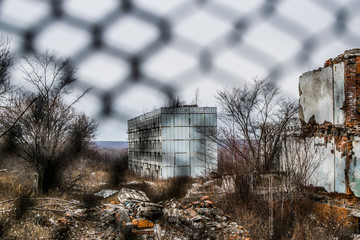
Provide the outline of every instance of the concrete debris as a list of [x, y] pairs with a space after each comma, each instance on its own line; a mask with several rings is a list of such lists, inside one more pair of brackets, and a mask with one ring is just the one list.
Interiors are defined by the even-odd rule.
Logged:
[[353, 234], [352, 238], [350, 239], [356, 240], [360, 240], [360, 234]]
[[[223, 211], [217, 208], [210, 199], [209, 195], [206, 195], [191, 203], [184, 205], [184, 203], [177, 200], [173, 199], [164, 203], [163, 216], [165, 223], [164, 225], [167, 230], [164, 235], [165, 239], [175, 238], [180, 239], [248, 239], [249, 233], [244, 230], [242, 226], [238, 225], [236, 222], [232, 222], [229, 216], [224, 215]], [[197, 185], [193, 185], [194, 188], [198, 187]]]
[[105, 189], [103, 190], [102, 190], [94, 194], [96, 196], [102, 197], [103, 198], [107, 198], [113, 195], [118, 192], [120, 191], [116, 190]]
[[151, 205], [149, 206], [140, 206], [137, 211], [136, 217], [139, 218], [155, 219], [160, 217], [162, 215], [162, 211], [160, 210], [163, 208], [155, 205]]
[[149, 202], [149, 199], [143, 191], [135, 190], [126, 188], [122, 188], [118, 195], [118, 198], [120, 202]]
[[152, 187], [153, 188], [157, 188], [157, 185], [155, 183], [147, 181], [143, 182], [145, 183]]
[[[88, 227], [88, 234], [97, 236], [97, 239], [143, 239], [152, 240], [175, 239], [248, 239], [249, 234], [239, 225], [230, 219], [221, 209], [217, 208], [209, 195], [204, 195], [192, 202], [188, 202], [188, 199], [173, 199], [163, 202], [151, 203], [144, 192], [125, 188], [118, 193], [119, 202], [102, 203], [100, 206], [85, 208], [68, 207], [64, 215], [57, 219], [46, 219], [49, 225], [71, 228], [84, 227]], [[39, 222], [43, 221], [40, 216], [35, 216], [35, 220]], [[198, 184], [193, 187], [199, 188]]]
[[189, 190], [184, 198], [191, 202], [199, 199], [204, 196], [210, 194], [208, 193], [213, 193], [212, 185], [213, 186], [215, 185], [213, 180], [206, 182], [203, 184], [196, 183], [192, 184], [192, 186], [190, 190]]
[[222, 177], [222, 184], [220, 189], [223, 191], [225, 191], [227, 193], [235, 193], [235, 175], [226, 175]]
[[141, 184], [141, 182], [139, 181], [132, 181], [125, 183], [128, 185], [134, 185]]

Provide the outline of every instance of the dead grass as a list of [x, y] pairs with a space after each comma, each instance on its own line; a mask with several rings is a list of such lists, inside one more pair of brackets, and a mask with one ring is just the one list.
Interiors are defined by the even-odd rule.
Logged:
[[152, 202], [157, 202], [169, 200], [173, 198], [183, 198], [191, 187], [195, 180], [189, 177], [185, 176], [170, 178], [166, 180], [141, 180], [137, 179], [138, 184], [132, 185], [131, 188], [139, 190], [144, 191]]
[[[354, 230], [347, 227], [345, 222], [339, 222], [335, 216], [330, 215], [330, 217], [325, 219], [320, 216], [315, 214], [313, 208], [313, 202], [308, 198], [299, 199], [294, 202], [290, 202], [284, 201], [282, 206], [281, 202], [274, 202], [274, 232], [273, 239], [291, 240], [306, 239], [312, 240], [313, 239], [353, 239], [350, 237]], [[225, 200], [221, 201], [219, 206], [226, 213], [231, 216], [233, 220], [241, 224], [250, 233], [251, 239], [270, 239], [269, 235], [270, 231], [269, 206], [267, 201], [259, 198], [259, 196], [254, 196], [246, 202], [239, 201], [235, 195], [227, 195]]]
[[[97, 234], [92, 230], [93, 226], [91, 222], [83, 222], [75, 228], [64, 225], [54, 225], [51, 221], [56, 223], [58, 219], [64, 217], [65, 212], [43, 211], [35, 210], [35, 207], [50, 203], [34, 199], [37, 198], [55, 198], [72, 201], [76, 200], [84, 205], [86, 210], [98, 205], [100, 201], [117, 201], [116, 195], [106, 199], [94, 196], [94, 193], [103, 189], [114, 189], [119, 190], [123, 187], [138, 189], [144, 191], [153, 202], [158, 202], [173, 198], [179, 198], [184, 196], [193, 182], [192, 178], [185, 177], [175, 178], [167, 180], [153, 180], [146, 178], [142, 178], [127, 171], [124, 164], [120, 159], [114, 158], [110, 161], [101, 160], [84, 160], [76, 163], [67, 169], [64, 175], [64, 184], [71, 187], [67, 192], [62, 189], [56, 189], [51, 191], [46, 195], [34, 192], [33, 187], [33, 169], [20, 160], [6, 162], [6, 166], [1, 164], [1, 169], [6, 168], [8, 172], [0, 172], [0, 239], [74, 239], [83, 237], [88, 233], [91, 239], [92, 234]], [[13, 201], [2, 203], [2, 201], [14, 199]], [[61, 210], [61, 208], [51, 206], [56, 209]], [[133, 182], [130, 186], [128, 182]]]
[[[188, 177], [181, 177], [164, 180], [153, 180], [139, 177], [126, 171], [121, 172], [122, 184], [114, 184], [110, 182], [114, 175], [110, 166], [98, 164], [90, 165], [82, 169], [75, 168], [68, 171], [74, 176], [83, 175], [72, 190], [65, 193], [54, 191], [46, 195], [35, 195], [31, 190], [30, 178], [33, 173], [14, 168], [9, 168], [8, 172], [0, 172], [0, 202], [7, 199], [18, 198], [10, 203], [0, 204], [0, 226], [0, 239], [13, 239], [17, 238], [30, 239], [48, 238], [53, 239], [70, 239], [82, 235], [84, 231], [91, 231], [91, 225], [84, 223], [75, 230], [65, 225], [55, 226], [50, 223], [50, 219], [56, 221], [64, 215], [63, 213], [28, 210], [42, 203], [30, 198], [54, 197], [66, 200], [77, 200], [90, 208], [98, 205], [100, 201], [117, 201], [116, 195], [105, 200], [93, 195], [98, 190], [109, 188], [120, 190], [123, 186], [144, 191], [153, 202], [164, 201], [173, 198], [180, 198], [184, 196], [195, 180]], [[284, 232], [275, 236], [276, 239], [331, 239], [335, 237], [346, 240], [350, 233], [342, 230], [338, 222], [329, 220], [324, 222], [311, 215], [311, 206], [303, 203], [297, 206], [293, 213], [288, 206], [284, 206], [282, 218], [275, 214], [275, 232]], [[227, 195], [219, 207], [251, 233], [251, 239], [269, 239], [269, 214], [267, 202], [252, 196], [245, 203], [235, 195]], [[275, 212], [280, 213], [280, 204], [275, 205]], [[129, 181], [133, 183], [128, 185]], [[14, 211], [6, 211], [12, 209]]]

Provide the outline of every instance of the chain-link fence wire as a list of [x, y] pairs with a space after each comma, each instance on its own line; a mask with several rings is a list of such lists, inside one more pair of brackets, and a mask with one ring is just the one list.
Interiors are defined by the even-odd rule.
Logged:
[[[244, 81], [248, 76], [243, 76], [239, 70], [235, 73], [214, 63], [220, 55], [226, 51], [230, 51], [260, 68], [266, 70], [272, 81], [278, 82], [282, 75], [304, 66], [308, 63], [314, 51], [323, 48], [334, 42], [341, 41], [344, 45], [355, 46], [360, 43], [360, 36], [352, 24], [352, 20], [358, 18], [357, 13], [360, 8], [360, 1], [343, 1], [323, 0], [309, 1], [312, 8], [316, 8], [323, 14], [332, 15], [331, 20], [318, 19], [319, 22], [328, 21], [315, 31], [300, 19], [295, 19], [278, 9], [289, 1], [266, 0], [248, 11], [241, 11], [241, 0], [238, 8], [231, 7], [230, 1], [200, 0], [190, 0], [174, 1], [175, 5], [166, 14], [150, 10], [142, 4], [147, 1], [134, 1], [130, 0], [114, 1], [107, 11], [101, 13], [95, 18], [86, 18], [79, 14], [66, 10], [65, 6], [75, 0], [22, 0], [1, 0], [0, 9], [3, 15], [0, 19], [0, 31], [13, 37], [19, 45], [18, 53], [25, 54], [40, 50], [39, 43], [63, 25], [70, 27], [71, 31], [67, 30], [63, 39], [58, 41], [69, 41], [68, 45], [72, 46], [69, 55], [76, 68], [100, 52], [112, 59], [117, 59], [125, 64], [126, 73], [116, 79], [116, 84], [105, 90], [98, 85], [81, 78], [75, 88], [82, 90], [92, 87], [91, 94], [101, 101], [99, 116], [107, 118], [111, 116], [124, 121], [130, 117], [126, 109], [114, 107], [115, 99], [140, 85], [155, 89], [169, 97], [177, 95], [179, 88], [183, 88], [191, 84], [200, 74], [205, 74], [207, 79], [219, 83], [230, 83], [234, 81]], [[196, 58], [196, 63], [166, 80], [156, 77], [144, 70], [144, 65], [162, 50], [169, 46], [184, 54]], [[299, 45], [296, 51], [284, 59], [279, 60], [276, 52], [264, 50], [261, 46], [244, 40], [251, 31], [258, 28], [264, 22]], [[180, 34], [174, 29], [200, 12], [211, 18], [214, 23], [209, 22], [209, 31], [216, 27], [216, 20], [228, 24], [218, 34], [205, 43], [197, 40], [196, 36]], [[108, 32], [117, 27], [121, 28], [128, 17], [144, 26], [140, 30], [143, 34], [148, 28], [152, 29], [151, 37], [142, 41], [141, 34], [132, 49], [121, 43], [121, 39], [127, 34], [131, 34], [132, 28], [125, 30], [117, 36], [119, 41], [112, 42], [107, 39]], [[34, 18], [22, 24], [5, 16], [6, 11], [12, 11], [16, 13], [21, 4], [25, 5], [23, 11], [28, 7], [45, 9], [45, 14], [33, 14]], [[86, 41], [82, 44], [76, 44], [76, 35], [86, 35]], [[265, 32], [262, 41], [267, 41], [269, 37]], [[105, 4], [109, 1], [97, 1]], [[87, 8], [85, 0], [83, 8]], [[13, 8], [7, 7], [13, 3]], [[152, 4], [151, 0], [146, 4]]]

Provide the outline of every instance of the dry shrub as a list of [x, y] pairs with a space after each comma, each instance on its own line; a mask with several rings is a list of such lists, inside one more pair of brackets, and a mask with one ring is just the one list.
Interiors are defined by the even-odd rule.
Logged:
[[185, 176], [179, 176], [181, 177], [168, 178], [170, 179], [152, 181], [155, 186], [152, 185], [143, 178], [139, 181], [139, 177], [137, 178], [138, 182], [137, 184], [132, 184], [131, 187], [132, 189], [139, 190], [145, 192], [149, 199], [153, 202], [157, 202], [169, 200], [173, 198], [177, 198], [178, 199], [184, 197], [194, 181], [191, 177]]
[[156, 192], [149, 192], [147, 193], [150, 199], [155, 202], [163, 201], [168, 200], [174, 198], [180, 198], [184, 197], [194, 181], [191, 177], [187, 176], [179, 176], [181, 177], [176, 177], [166, 180], [166, 184]]
[[2, 173], [0, 173], [0, 190], [1, 188], [0, 195], [0, 199], [4, 200], [12, 197], [13, 193], [12, 189], [13, 189], [11, 182], [8, 182], [5, 177], [1, 177], [1, 175], [5, 175]]
[[114, 152], [106, 153], [108, 154], [103, 157], [107, 157], [110, 160], [109, 165], [108, 185], [112, 187], [118, 187], [123, 184], [126, 180], [126, 177], [128, 168], [127, 163], [128, 165], [128, 156], [127, 151], [122, 151], [120, 152], [114, 156]]
[[127, 164], [127, 150], [97, 149], [92, 156], [88, 156], [73, 164], [66, 170], [63, 176], [64, 181], [63, 192], [96, 192], [105, 188], [118, 189], [125, 183], [128, 177]]
[[23, 194], [16, 199], [14, 203], [15, 207], [15, 219], [19, 220], [23, 218], [29, 211], [34, 205], [34, 201], [30, 198], [30, 194], [26, 193], [24, 194]]
[[[294, 199], [284, 199], [282, 202], [280, 198], [274, 200], [273, 205], [273, 223], [270, 223], [270, 207], [268, 199], [260, 195], [254, 195], [246, 201], [242, 201], [242, 198], [235, 194], [228, 194], [224, 201], [220, 202], [220, 206], [225, 212], [231, 216], [233, 220], [239, 223], [250, 233], [251, 239], [281, 239], [285, 240], [289, 239], [293, 240], [304, 239], [336, 239], [343, 240], [352, 239], [351, 236], [355, 231], [347, 227], [345, 222], [339, 222], [335, 215], [330, 215], [325, 219], [314, 214], [314, 202], [306, 197]], [[273, 224], [273, 236], [270, 238], [270, 224]]]
[[76, 188], [79, 187], [79, 183], [88, 176], [90, 175], [91, 171], [87, 166], [89, 164], [90, 160], [87, 158], [81, 158], [76, 161], [77, 162], [72, 162], [62, 173], [61, 179], [62, 178], [61, 184], [59, 189], [61, 193], [65, 193], [69, 191], [73, 191], [75, 187]]
[[61, 240], [63, 240], [70, 239], [70, 235], [71, 231], [70, 227], [67, 225], [62, 225], [60, 226], [53, 231], [52, 235], [53, 235], [52, 239]]
[[32, 191], [34, 169], [28, 164], [22, 160], [18, 158], [14, 157], [8, 157], [10, 158], [4, 157], [6, 158], [0, 159], [0, 168], [8, 170], [5, 172], [0, 172], [0, 200], [6, 200], [12, 198], [16, 198], [26, 193], [26, 194]]
[[249, 201], [242, 201], [240, 196], [236, 194], [227, 194], [224, 201], [219, 202], [219, 207], [224, 210], [224, 212], [230, 215], [231, 219], [241, 224], [251, 235], [251, 239], [267, 239], [269, 235], [269, 210], [267, 202], [258, 197], [259, 198], [254, 198]]
[[341, 227], [341, 223], [336, 224], [330, 223], [332, 222], [327, 223], [319, 221], [315, 218], [307, 218], [296, 222], [291, 238], [287, 238], [292, 240], [303, 239], [310, 239], [308, 240], [315, 239], [329, 239], [348, 240], [353, 239], [352, 235], [354, 231]]
[[4, 239], [3, 238], [7, 233], [10, 230], [11, 224], [9, 219], [1, 219], [0, 222], [0, 239]]
[[78, 199], [79, 199], [79, 201], [89, 208], [95, 207], [100, 203], [101, 197], [97, 196], [96, 196], [92, 193], [82, 193]]

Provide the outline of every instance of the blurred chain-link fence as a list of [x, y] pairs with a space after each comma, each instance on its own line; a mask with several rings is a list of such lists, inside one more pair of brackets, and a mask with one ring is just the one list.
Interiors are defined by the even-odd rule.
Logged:
[[[251, 76], [267, 76], [281, 84], [287, 84], [283, 76], [290, 76], [318, 65], [317, 58], [334, 57], [348, 48], [356, 48], [360, 42], [359, 17], [360, 1], [340, 1], [330, 0], [302, 1], [298, 0], [288, 1], [267, 0], [261, 1], [217, 0], [78, 0], [2, 0], [0, 6], [0, 32], [11, 36], [16, 46], [15, 50], [19, 55], [47, 49], [54, 50], [62, 55], [71, 57], [78, 70], [79, 82], [74, 88], [81, 90], [93, 87], [91, 94], [98, 103], [98, 116], [107, 118], [111, 116], [123, 121], [131, 117], [132, 107], [137, 107], [130, 101], [127, 105], [117, 106], [116, 101], [126, 101], [123, 96], [132, 91], [139, 98], [147, 101], [148, 92], [144, 89], [153, 89], [152, 95], [159, 93], [164, 97], [170, 97], [191, 86], [200, 78], [205, 76], [207, 84], [229, 85], [239, 82], [244, 82]], [[142, 89], [138, 93], [132, 89]], [[289, 84], [291, 88], [298, 84]], [[290, 80], [297, 82], [297, 78]]]

